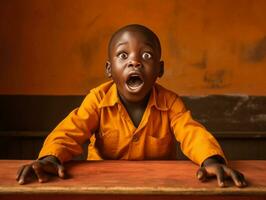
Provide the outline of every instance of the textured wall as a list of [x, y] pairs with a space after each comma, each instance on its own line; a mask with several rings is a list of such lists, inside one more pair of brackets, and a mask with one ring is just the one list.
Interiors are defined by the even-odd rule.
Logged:
[[140, 23], [146, 25], [155, 31], [161, 39], [163, 50], [163, 59], [166, 65], [164, 77], [160, 80], [162, 84], [183, 95], [228, 94], [266, 95], [266, 81], [265, 77], [266, 71], [266, 0], [154, 0], [114, 1], [104, 0], [100, 1], [78, 0], [11, 0], [0, 0], [0, 94], [53, 94], [57, 95], [74, 94], [85, 94], [91, 88], [106, 80], [104, 70], [107, 42], [112, 33], [121, 26], [131, 23]]

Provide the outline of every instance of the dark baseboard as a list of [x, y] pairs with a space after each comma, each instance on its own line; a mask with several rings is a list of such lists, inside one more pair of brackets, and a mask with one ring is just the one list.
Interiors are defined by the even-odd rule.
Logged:
[[[194, 118], [201, 123], [214, 134], [221, 144], [225, 152], [229, 159], [266, 159], [266, 96], [239, 96], [217, 95], [210, 95], [208, 96], [186, 96], [182, 97], [186, 106], [191, 111]], [[81, 104], [84, 96], [58, 96], [28, 95], [0, 95], [0, 103], [1, 107], [0, 118], [0, 159], [35, 159], [42, 145], [44, 139], [49, 132], [70, 112]], [[179, 159], [185, 159], [185, 157], [179, 150]], [[86, 158], [85, 154], [79, 158]]]
[[[211, 131], [259, 131], [266, 131], [266, 96], [238, 96], [216, 95], [210, 95], [208, 96], [186, 96], [182, 97], [188, 109], [191, 110], [193, 117], [204, 125]], [[0, 95], [0, 103], [1, 107], [0, 118], [0, 131], [29, 131], [33, 130], [42, 131], [52, 130], [69, 112], [80, 105], [84, 97], [85, 96], [53, 96], [31, 95]]]

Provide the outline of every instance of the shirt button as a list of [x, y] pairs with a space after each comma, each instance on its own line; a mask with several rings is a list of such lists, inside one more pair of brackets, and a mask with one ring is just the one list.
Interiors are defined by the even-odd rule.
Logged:
[[139, 137], [135, 135], [134, 135], [132, 139], [133, 142], [137, 142], [139, 139]]

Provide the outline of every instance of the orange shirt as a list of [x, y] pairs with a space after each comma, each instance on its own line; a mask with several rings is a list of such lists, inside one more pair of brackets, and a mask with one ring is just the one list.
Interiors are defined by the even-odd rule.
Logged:
[[49, 134], [39, 155], [39, 158], [48, 155], [54, 155], [62, 162], [69, 161], [72, 157], [82, 153], [82, 144], [90, 139], [88, 158], [89, 160], [110, 159], [138, 160], [161, 159], [176, 159], [176, 141], [180, 142], [180, 146], [184, 154], [193, 161], [198, 164], [202, 164], [205, 159], [213, 155], [219, 155], [225, 158], [223, 153], [218, 143], [212, 135], [200, 124], [192, 119], [190, 112], [186, 109], [181, 99], [174, 93], [157, 84], [153, 86], [151, 95], [139, 126], [135, 127], [117, 94], [117, 89], [112, 80], [91, 90], [79, 108], [74, 110]]

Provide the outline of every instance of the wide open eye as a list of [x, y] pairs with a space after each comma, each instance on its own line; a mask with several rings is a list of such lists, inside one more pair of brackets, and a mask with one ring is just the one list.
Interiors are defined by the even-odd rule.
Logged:
[[142, 55], [142, 58], [145, 60], [151, 59], [152, 57], [152, 55], [150, 53], [146, 52], [145, 51]]
[[127, 59], [128, 58], [128, 54], [124, 52], [122, 52], [118, 54], [118, 57], [121, 59]]

